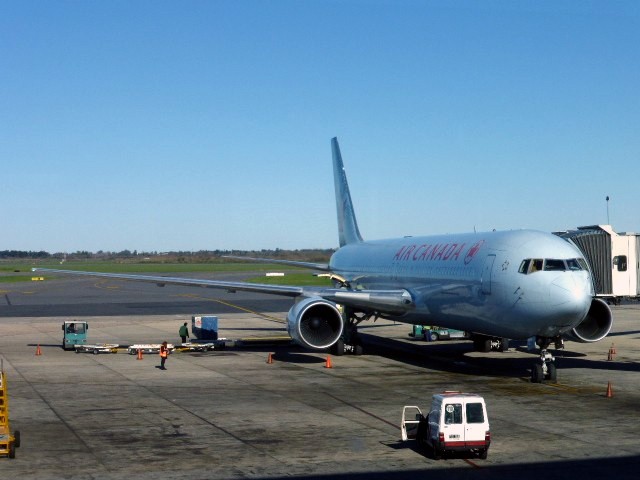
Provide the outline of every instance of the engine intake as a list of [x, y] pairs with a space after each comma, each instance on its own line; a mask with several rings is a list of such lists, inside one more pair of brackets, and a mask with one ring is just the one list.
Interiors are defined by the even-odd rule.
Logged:
[[613, 321], [612, 313], [608, 305], [602, 300], [595, 297], [592, 301], [591, 306], [584, 320], [567, 334], [568, 339], [582, 343], [587, 343], [596, 342], [606, 337], [612, 327]]
[[342, 334], [344, 326], [343, 318], [336, 305], [319, 297], [309, 297], [295, 304], [288, 313], [287, 320], [287, 328], [289, 334], [295, 342], [307, 348], [318, 349], [325, 349], [336, 343]]

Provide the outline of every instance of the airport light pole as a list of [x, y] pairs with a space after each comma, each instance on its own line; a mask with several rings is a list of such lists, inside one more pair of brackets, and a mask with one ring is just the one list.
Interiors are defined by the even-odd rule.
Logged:
[[609, 214], [609, 203], [610, 197], [608, 196], [606, 196], [607, 214], [607, 224], [610, 225]]

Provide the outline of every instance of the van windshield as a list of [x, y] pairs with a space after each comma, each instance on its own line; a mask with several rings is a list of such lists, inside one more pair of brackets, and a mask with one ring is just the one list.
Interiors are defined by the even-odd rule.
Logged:
[[484, 423], [484, 415], [482, 405], [482, 403], [466, 403], [466, 411], [467, 423]]

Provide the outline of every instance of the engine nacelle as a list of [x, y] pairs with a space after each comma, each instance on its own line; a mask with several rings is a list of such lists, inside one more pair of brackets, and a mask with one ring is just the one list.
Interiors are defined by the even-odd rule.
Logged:
[[344, 322], [340, 312], [335, 304], [319, 297], [309, 297], [295, 304], [288, 313], [287, 320], [287, 328], [289, 334], [295, 342], [307, 348], [316, 349], [325, 349], [336, 343], [343, 333]]
[[565, 335], [568, 339], [582, 343], [587, 343], [596, 342], [606, 337], [612, 327], [613, 321], [612, 313], [607, 303], [595, 297], [592, 301], [591, 306], [585, 318], [580, 324]]

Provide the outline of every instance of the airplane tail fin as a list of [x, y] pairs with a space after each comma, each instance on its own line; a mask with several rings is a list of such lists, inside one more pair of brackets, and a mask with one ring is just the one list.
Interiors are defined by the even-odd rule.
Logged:
[[336, 200], [340, 247], [349, 244], [361, 242], [362, 238], [358, 227], [352, 202], [338, 142], [336, 137], [331, 139], [333, 163]]

